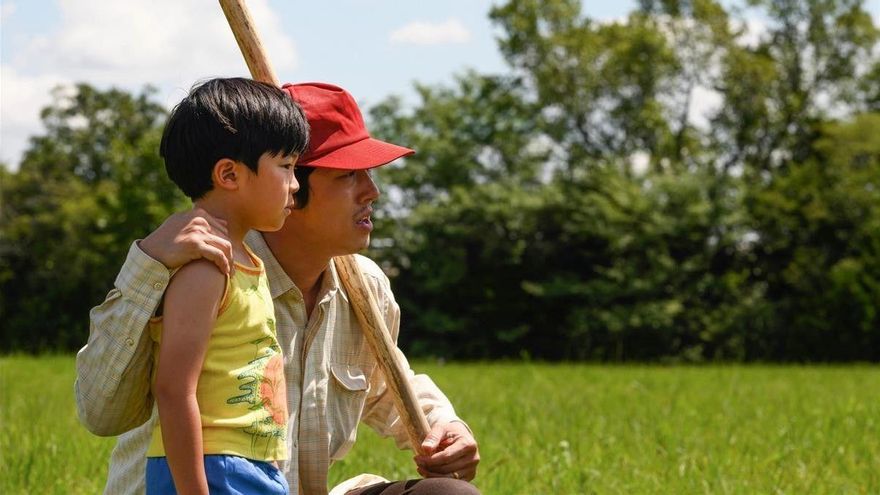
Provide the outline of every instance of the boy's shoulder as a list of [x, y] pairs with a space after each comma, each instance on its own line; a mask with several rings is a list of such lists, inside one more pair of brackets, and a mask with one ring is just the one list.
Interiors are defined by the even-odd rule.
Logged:
[[217, 266], [214, 262], [205, 258], [200, 258], [188, 262], [175, 271], [174, 277], [178, 277], [182, 274], [189, 276], [197, 276], [201, 277], [225, 279], [225, 275]]
[[175, 286], [185, 290], [191, 290], [195, 292], [217, 292], [216, 288], [222, 293], [226, 283], [226, 275], [222, 273], [214, 263], [206, 259], [202, 258], [187, 263], [175, 271], [169, 283], [169, 287]]

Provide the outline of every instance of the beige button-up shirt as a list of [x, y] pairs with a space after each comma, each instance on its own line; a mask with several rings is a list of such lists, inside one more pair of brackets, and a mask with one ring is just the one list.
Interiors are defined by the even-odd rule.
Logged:
[[[293, 493], [327, 494], [327, 475], [331, 461], [344, 457], [355, 441], [358, 423], [362, 420], [382, 435], [394, 437], [399, 447], [408, 447], [408, 439], [387, 389], [350, 306], [332, 262], [324, 273], [317, 303], [310, 318], [306, 314], [303, 296], [280, 266], [260, 234], [252, 231], [245, 241], [264, 262], [275, 307], [278, 340], [283, 349], [289, 406], [288, 439], [290, 458], [281, 464]], [[112, 456], [105, 494], [144, 494], [145, 454], [157, 416], [150, 391], [151, 344], [145, 327], [160, 301], [172, 273], [145, 254], [134, 243], [113, 288], [103, 303], [91, 310], [89, 343], [77, 354], [76, 400], [79, 417], [89, 430], [100, 435], [120, 435]], [[356, 257], [396, 343], [399, 330], [399, 311], [386, 276], [376, 264], [363, 256]], [[427, 376], [410, 373], [412, 384], [430, 424], [458, 420], [450, 402]]]

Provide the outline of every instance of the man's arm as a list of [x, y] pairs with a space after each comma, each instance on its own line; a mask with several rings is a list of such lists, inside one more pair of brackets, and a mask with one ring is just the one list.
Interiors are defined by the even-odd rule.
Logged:
[[199, 378], [211, 333], [220, 307], [226, 281], [224, 276], [210, 261], [200, 260], [188, 264], [181, 268], [170, 282], [165, 299], [162, 331], [155, 387], [163, 444], [176, 489], [180, 493], [208, 495], [208, 486], [204, 468], [200, 412], [196, 394]]
[[75, 391], [78, 414], [81, 422], [94, 434], [104, 436], [118, 435], [140, 425], [149, 418], [152, 408], [152, 397], [149, 392], [152, 355], [152, 345], [145, 328], [151, 316], [161, 300], [170, 275], [168, 269], [148, 256], [134, 243], [112, 289], [103, 303], [90, 311], [90, 332], [88, 343], [77, 354]]
[[118, 435], [143, 423], [151, 414], [153, 399], [150, 393], [150, 379], [152, 359], [152, 345], [144, 328], [161, 301], [170, 277], [170, 270], [201, 256], [208, 258], [225, 272], [231, 264], [231, 246], [226, 239], [225, 223], [210, 216], [201, 209], [173, 215], [145, 239], [133, 245], [111, 291], [103, 303], [90, 311], [90, 332], [88, 343], [77, 353], [75, 393], [79, 418], [90, 432], [103, 436]]
[[[419, 473], [424, 477], [444, 476], [472, 480], [476, 474], [476, 468], [480, 458], [477, 443], [470, 429], [456, 414], [451, 402], [426, 374], [414, 374], [400, 348], [395, 350], [409, 372], [409, 379], [432, 430], [421, 446], [429, 454], [415, 457]], [[381, 373], [373, 373], [362, 420], [381, 435], [394, 437], [399, 447], [409, 447], [408, 436], [401, 422], [388, 388]], [[388, 279], [374, 263], [366, 258], [358, 256], [365, 278], [376, 297], [393, 341], [397, 342], [400, 323], [400, 309], [393, 296]]]

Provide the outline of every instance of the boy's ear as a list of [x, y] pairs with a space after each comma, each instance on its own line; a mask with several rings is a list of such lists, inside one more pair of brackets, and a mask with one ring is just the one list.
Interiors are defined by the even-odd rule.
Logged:
[[242, 177], [239, 163], [229, 158], [222, 158], [215, 163], [212, 174], [212, 180], [216, 188], [227, 190], [234, 190], [238, 189]]

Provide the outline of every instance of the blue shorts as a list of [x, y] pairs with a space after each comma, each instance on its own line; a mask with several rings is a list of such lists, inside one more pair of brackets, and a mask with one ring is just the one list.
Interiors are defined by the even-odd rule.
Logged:
[[[280, 470], [270, 463], [228, 455], [204, 455], [204, 463], [210, 495], [249, 495], [253, 494], [282, 495], [289, 495], [289, 484]], [[177, 495], [167, 458], [163, 457], [151, 457], [147, 459], [146, 476], [146, 495]]]

